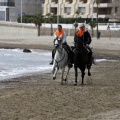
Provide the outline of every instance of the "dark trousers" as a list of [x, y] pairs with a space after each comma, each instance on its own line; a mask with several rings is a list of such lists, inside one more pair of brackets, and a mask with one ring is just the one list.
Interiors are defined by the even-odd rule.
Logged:
[[55, 54], [56, 50], [54, 48], [52, 51], [52, 59], [54, 59]]

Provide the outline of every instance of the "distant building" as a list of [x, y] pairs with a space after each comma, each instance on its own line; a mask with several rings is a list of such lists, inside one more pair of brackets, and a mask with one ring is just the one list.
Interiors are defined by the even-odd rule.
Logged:
[[0, 0], [0, 20], [9, 20], [10, 10], [10, 9], [15, 8], [15, 1], [13, 0]]
[[[21, 1], [22, 1], [22, 14], [31, 15], [33, 15], [39, 12], [40, 12], [44, 15], [51, 13], [55, 15], [60, 15], [65, 18], [73, 18], [81, 16], [83, 18], [96, 18], [97, 12], [97, 6], [94, 2], [94, 4], [92, 4], [94, 0], [6, 0], [0, 0], [0, 20], [11, 21], [17, 21], [18, 16], [22, 15], [21, 14]], [[120, 19], [120, 0], [101, 0], [99, 5], [98, 6], [98, 18], [109, 18], [113, 19], [117, 18]], [[80, 14], [78, 15], [76, 15], [76, 11], [78, 10]], [[58, 2], [58, 1], [59, 1], [59, 5]]]
[[[93, 1], [95, 0], [59, 0], [59, 4], [58, 5], [58, 0], [45, 0], [45, 3], [43, 5], [43, 15], [47, 15], [45, 14], [50, 13], [57, 15], [60, 15], [65, 18], [71, 17], [70, 18], [76, 17], [76, 11], [78, 10], [80, 12], [79, 16], [81, 16], [83, 18], [92, 18], [90, 17], [96, 18], [97, 12], [97, 5], [94, 3], [93, 5]], [[120, 0], [101, 0], [100, 4], [98, 6], [98, 17], [101, 18], [112, 18], [113, 14], [120, 16]]]
[[22, 14], [31, 15], [33, 15], [39, 12], [43, 13], [42, 12], [42, 5], [44, 2], [44, 0], [0, 0], [0, 20], [11, 21], [17, 21], [18, 16], [22, 15], [21, 14], [21, 1], [22, 3]]

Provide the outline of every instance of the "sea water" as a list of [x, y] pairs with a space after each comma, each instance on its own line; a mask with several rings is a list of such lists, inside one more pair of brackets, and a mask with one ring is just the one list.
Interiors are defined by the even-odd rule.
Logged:
[[[29, 53], [22, 52], [24, 51], [21, 49], [0, 49], [0, 81], [3, 80], [10, 78], [18, 77], [21, 76], [25, 75], [29, 75], [36, 72], [40, 72], [49, 71], [51, 72], [52, 68], [52, 65], [49, 65], [49, 63], [51, 60], [51, 51], [35, 50], [30, 50], [33, 52]], [[96, 62], [110, 61], [109, 60], [105, 59], [96, 59]]]
[[24, 51], [21, 49], [0, 49], [0, 80], [2, 80], [10, 78], [18, 77], [18, 76], [30, 74], [36, 72], [40, 72], [48, 70], [50, 71], [52, 68], [52, 66], [48, 64], [51, 60], [51, 51], [35, 50], [30, 50], [33, 52], [29, 53], [22, 52]]

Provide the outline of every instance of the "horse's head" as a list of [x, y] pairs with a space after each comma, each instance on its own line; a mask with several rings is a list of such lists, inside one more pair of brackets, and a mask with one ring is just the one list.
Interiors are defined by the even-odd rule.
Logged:
[[57, 48], [61, 47], [62, 43], [62, 39], [58, 37], [57, 36], [54, 40], [54, 45], [55, 49], [59, 49]]

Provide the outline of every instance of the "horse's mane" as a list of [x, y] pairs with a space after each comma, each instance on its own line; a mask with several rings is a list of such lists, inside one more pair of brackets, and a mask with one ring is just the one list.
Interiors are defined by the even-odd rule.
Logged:
[[75, 44], [74, 47], [75, 45], [74, 50], [74, 54], [79, 54], [77, 53], [84, 55], [86, 55], [88, 53], [87, 49], [82, 40], [82, 38], [79, 38], [75, 36], [74, 41]]
[[75, 47], [76, 48], [80, 50], [83, 49], [84, 44], [83, 43], [82, 38], [75, 37], [74, 39]]

